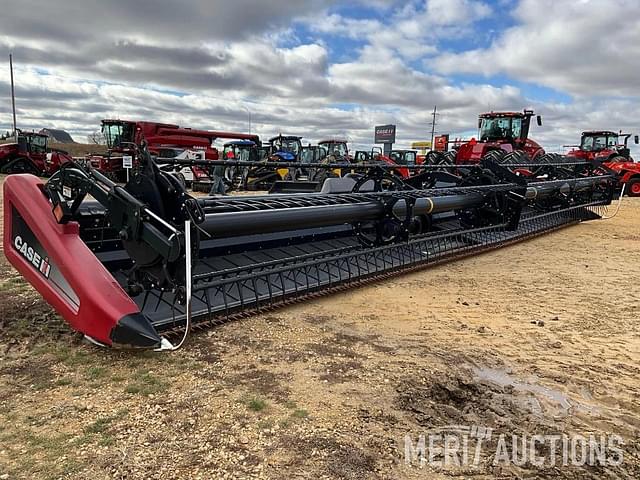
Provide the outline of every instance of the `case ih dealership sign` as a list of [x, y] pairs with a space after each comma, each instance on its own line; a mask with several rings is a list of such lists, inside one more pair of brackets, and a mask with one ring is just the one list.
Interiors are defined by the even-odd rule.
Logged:
[[391, 144], [395, 143], [396, 135], [396, 125], [385, 125], [381, 126], [375, 126], [375, 138], [374, 143], [379, 144]]

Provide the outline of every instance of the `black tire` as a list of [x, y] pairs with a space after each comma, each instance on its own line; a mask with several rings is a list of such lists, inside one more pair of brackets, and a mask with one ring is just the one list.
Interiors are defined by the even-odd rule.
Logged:
[[492, 150], [488, 152], [483, 156], [484, 161], [485, 160], [489, 160], [494, 162], [500, 164], [502, 163], [502, 159], [506, 154], [507, 153], [503, 150]]
[[328, 178], [334, 178], [335, 176], [334, 174], [326, 169], [321, 169], [318, 171], [312, 176], [311, 181], [316, 181], [321, 189], [325, 182]]
[[556, 159], [554, 154], [547, 153], [547, 154], [542, 155], [537, 158], [536, 163], [541, 164], [547, 165], [552, 163], [556, 163]]
[[630, 197], [640, 197], [640, 178], [632, 178], [627, 182], [625, 190], [627, 195]]
[[453, 151], [447, 151], [449, 152], [444, 152], [443, 156], [442, 154], [443, 165], [455, 165], [456, 163], [457, 156], [457, 152]]
[[500, 159], [500, 164], [506, 166], [516, 166], [531, 163], [529, 157], [525, 152], [516, 150], [505, 155]]
[[425, 155], [425, 159], [424, 164], [427, 165], [440, 165], [445, 161], [444, 156], [441, 152], [434, 151], [430, 151]]
[[176, 178], [182, 186], [182, 187], [186, 189], [187, 184], [185, 176], [180, 172], [177, 172], [172, 174], [174, 175], [172, 176], [176, 177]]

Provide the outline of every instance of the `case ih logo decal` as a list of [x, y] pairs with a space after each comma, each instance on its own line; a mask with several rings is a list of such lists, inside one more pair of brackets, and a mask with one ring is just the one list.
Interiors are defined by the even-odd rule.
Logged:
[[26, 260], [30, 262], [44, 277], [48, 279], [51, 271], [51, 266], [48, 258], [42, 256], [19, 235], [14, 238], [14, 246]]
[[381, 126], [375, 126], [375, 136], [374, 143], [378, 144], [385, 143], [395, 143], [396, 137], [396, 125], [383, 125]]

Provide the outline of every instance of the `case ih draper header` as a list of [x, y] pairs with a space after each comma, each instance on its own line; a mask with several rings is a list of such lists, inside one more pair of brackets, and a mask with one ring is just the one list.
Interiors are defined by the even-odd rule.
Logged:
[[31, 174], [7, 177], [4, 187], [4, 246], [6, 257], [74, 328], [100, 344], [124, 348], [174, 349], [169, 340], [192, 329], [255, 312], [505, 245], [572, 224], [599, 218], [614, 195], [618, 180], [597, 166], [587, 163], [530, 166], [537, 174], [524, 178], [487, 159], [461, 171], [425, 167], [411, 186], [377, 166], [352, 178], [328, 179], [321, 193], [227, 197], [191, 197], [176, 177], [159, 169], [146, 151], [140, 152], [141, 169], [124, 188], [96, 170], [69, 163], [45, 183]]

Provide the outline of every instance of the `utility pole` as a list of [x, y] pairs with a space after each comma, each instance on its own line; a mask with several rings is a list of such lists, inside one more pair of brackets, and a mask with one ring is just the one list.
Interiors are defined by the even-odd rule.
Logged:
[[18, 136], [16, 118], [15, 98], [14, 85], [13, 67], [12, 58], [12, 54], [9, 55], [10, 65], [11, 91], [12, 102], [13, 120], [13, 125], [15, 140], [17, 144], [18, 141]]
[[251, 134], [252, 126], [252, 113], [248, 106], [247, 106], [244, 104], [240, 105], [247, 111], [248, 115], [248, 133]]
[[435, 135], [436, 131], [437, 117], [439, 115], [437, 112], [437, 104], [434, 108], [432, 115], [433, 120], [430, 124], [432, 128], [431, 129], [431, 150], [435, 149], [434, 148]]

